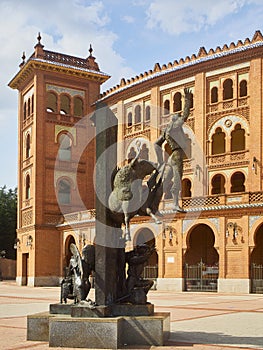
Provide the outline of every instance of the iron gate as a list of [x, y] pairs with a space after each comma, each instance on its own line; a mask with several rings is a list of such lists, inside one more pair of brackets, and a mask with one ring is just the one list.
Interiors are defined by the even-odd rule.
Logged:
[[217, 291], [217, 286], [218, 274], [219, 270], [217, 265], [215, 266], [206, 266], [202, 261], [196, 265], [185, 265], [184, 273], [185, 291]]
[[263, 293], [263, 265], [252, 264], [251, 267], [251, 292], [254, 293], [259, 293], [259, 294]]
[[146, 279], [148, 278], [153, 279], [157, 279], [158, 275], [158, 265], [154, 266], [148, 265], [149, 266], [145, 266], [142, 274], [142, 277]]

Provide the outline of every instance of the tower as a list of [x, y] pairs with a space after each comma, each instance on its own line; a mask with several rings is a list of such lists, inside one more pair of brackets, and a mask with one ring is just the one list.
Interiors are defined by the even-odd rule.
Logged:
[[85, 59], [45, 50], [39, 34], [37, 43], [32, 54], [26, 62], [23, 54], [20, 70], [9, 83], [10, 87], [19, 91], [18, 127], [18, 200], [17, 251], [17, 284], [35, 286], [44, 285], [56, 285], [63, 272], [62, 234], [57, 228], [62, 214], [94, 208], [94, 198], [93, 175], [95, 157], [94, 150], [94, 130], [88, 117], [94, 108], [94, 104], [100, 95], [100, 85], [110, 77], [101, 71], [92, 54], [92, 48], [89, 49], [90, 55]]

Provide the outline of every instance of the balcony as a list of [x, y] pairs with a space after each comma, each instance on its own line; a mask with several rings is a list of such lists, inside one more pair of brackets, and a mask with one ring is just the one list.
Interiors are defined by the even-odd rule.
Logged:
[[243, 151], [231, 152], [230, 152], [222, 154], [207, 156], [206, 159], [208, 168], [210, 169], [233, 166], [249, 164], [249, 151], [247, 150], [241, 150]]

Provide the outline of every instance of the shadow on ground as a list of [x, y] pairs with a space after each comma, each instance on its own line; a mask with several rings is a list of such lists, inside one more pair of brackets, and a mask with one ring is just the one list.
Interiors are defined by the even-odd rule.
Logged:
[[201, 332], [189, 332], [180, 331], [176, 332], [170, 332], [169, 344], [172, 342], [178, 343], [191, 346], [194, 344], [204, 344], [223, 345], [236, 346], [252, 348], [263, 349], [263, 336], [259, 337], [235, 336], [215, 332], [211, 333]]

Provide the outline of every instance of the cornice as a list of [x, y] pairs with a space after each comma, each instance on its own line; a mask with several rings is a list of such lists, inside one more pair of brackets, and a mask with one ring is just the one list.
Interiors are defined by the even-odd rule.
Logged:
[[204, 47], [200, 48], [198, 55], [187, 56], [185, 59], [180, 58], [179, 62], [175, 60], [173, 64], [170, 62], [166, 65], [161, 66], [156, 62], [154, 69], [127, 80], [121, 79], [120, 83], [103, 93], [99, 101], [105, 101], [109, 102], [114, 101], [117, 99], [124, 99], [128, 96], [136, 95], [137, 90], [145, 90], [150, 88], [153, 86], [159, 86], [163, 83], [166, 83], [175, 79], [180, 80], [186, 77], [202, 72], [206, 72], [228, 65], [228, 64], [232, 66], [240, 62], [247, 61], [256, 58], [261, 58], [263, 50], [263, 38], [260, 32], [257, 31], [252, 40], [246, 39], [244, 43], [239, 40], [237, 44], [231, 43], [230, 46], [224, 45], [223, 48], [217, 47], [216, 50], [210, 49], [208, 53], [206, 51]]
[[8, 86], [14, 89], [19, 89], [21, 86], [28, 78], [31, 75], [37, 70], [47, 71], [51, 72], [55, 72], [86, 79], [97, 81], [101, 83], [105, 82], [110, 76], [107, 74], [102, 72], [80, 67], [75, 67], [70, 65], [49, 61], [43, 59], [37, 58], [31, 58], [21, 69], [9, 83]]

